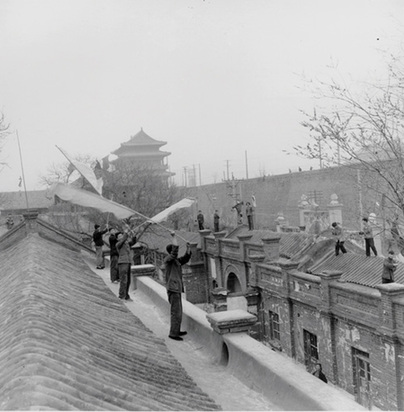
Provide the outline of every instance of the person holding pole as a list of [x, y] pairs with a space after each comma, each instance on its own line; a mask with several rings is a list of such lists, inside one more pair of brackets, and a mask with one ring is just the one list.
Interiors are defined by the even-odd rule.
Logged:
[[118, 241], [117, 237], [120, 232], [113, 228], [109, 229], [110, 234], [109, 238], [110, 254], [110, 279], [112, 283], [118, 283], [119, 281], [118, 263], [119, 253], [117, 249], [116, 245]]
[[119, 293], [119, 298], [121, 299], [130, 300], [129, 290], [131, 279], [131, 266], [132, 262], [131, 253], [131, 246], [135, 244], [137, 240], [135, 235], [132, 235], [132, 239], [128, 240], [130, 230], [125, 229], [123, 233], [118, 234], [118, 240], [116, 244], [117, 249], [119, 254], [118, 261], [118, 270], [120, 282]]
[[95, 223], [94, 228], [93, 237], [93, 241], [95, 246], [96, 256], [96, 269], [104, 269], [105, 267], [105, 260], [103, 254], [103, 247], [104, 243], [103, 236], [108, 230], [108, 226], [103, 230], [100, 229], [100, 225]]
[[182, 299], [181, 294], [184, 290], [182, 275], [182, 270], [181, 266], [185, 264], [190, 260], [191, 254], [189, 241], [186, 244], [186, 252], [182, 257], [178, 257], [178, 253], [179, 247], [175, 232], [171, 232], [172, 239], [171, 243], [165, 247], [169, 255], [164, 260], [164, 265], [166, 281], [166, 285], [168, 296], [168, 300], [170, 304], [170, 327], [169, 338], [179, 341], [184, 340], [181, 336], [186, 335], [187, 331], [181, 331], [182, 313]]

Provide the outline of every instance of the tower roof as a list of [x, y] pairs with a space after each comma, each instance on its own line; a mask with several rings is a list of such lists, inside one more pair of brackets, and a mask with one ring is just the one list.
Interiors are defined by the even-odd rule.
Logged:
[[164, 145], [168, 142], [163, 141], [159, 141], [151, 137], [143, 131], [143, 127], [138, 133], [133, 136], [131, 136], [130, 140], [126, 142], [121, 144], [121, 145], [130, 146], [157, 146], [159, 147]]
[[167, 143], [167, 142], [154, 139], [148, 135], [141, 129], [138, 133], [131, 137], [129, 141], [122, 143], [119, 148], [112, 152], [114, 154], [120, 156], [130, 153], [132, 157], [134, 153], [138, 153], [140, 152], [145, 153], [149, 152], [155, 155], [166, 156], [171, 153], [167, 152], [160, 152], [159, 148]]

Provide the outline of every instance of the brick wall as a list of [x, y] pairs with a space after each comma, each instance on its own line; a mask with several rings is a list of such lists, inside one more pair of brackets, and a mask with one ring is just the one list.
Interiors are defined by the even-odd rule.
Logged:
[[206, 273], [203, 261], [198, 263], [190, 263], [187, 267], [183, 269], [183, 278], [186, 300], [194, 304], [205, 303], [209, 301], [209, 297], [207, 291], [209, 290], [207, 284], [209, 280]]
[[[355, 169], [344, 166], [296, 173], [292, 173], [245, 180], [240, 181], [237, 193], [241, 194], [241, 198], [244, 202], [251, 201], [251, 195], [255, 195], [257, 203], [255, 211], [256, 228], [269, 228], [275, 231], [278, 213], [282, 212], [285, 218], [291, 226], [300, 226], [298, 202], [303, 194], [308, 195], [316, 191], [319, 195], [320, 209], [326, 211], [332, 194], [337, 194], [339, 202], [343, 204], [342, 211], [343, 225], [355, 229], [360, 229], [360, 216], [358, 183], [358, 175]], [[188, 188], [188, 195], [198, 198], [198, 208], [203, 211], [207, 227], [213, 228], [213, 213], [217, 208], [221, 219], [221, 224], [225, 227], [234, 227], [236, 222], [234, 212], [230, 208], [236, 203], [229, 195], [226, 183], [219, 183], [200, 187]], [[375, 193], [365, 187], [377, 180], [377, 176], [361, 172], [362, 184], [362, 205], [364, 214], [373, 212], [378, 213], [374, 210], [375, 200]], [[217, 198], [213, 204], [212, 199], [213, 194]]]

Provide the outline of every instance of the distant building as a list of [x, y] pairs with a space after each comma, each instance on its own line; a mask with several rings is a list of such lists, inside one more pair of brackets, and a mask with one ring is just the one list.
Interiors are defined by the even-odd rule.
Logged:
[[[112, 152], [118, 158], [110, 163], [115, 164], [129, 164], [135, 167], [145, 166], [159, 172], [164, 177], [168, 178], [175, 174], [168, 171], [168, 165], [165, 159], [172, 153], [160, 150], [160, 148], [168, 142], [160, 141], [154, 139], [148, 135], [141, 129], [137, 134], [131, 137], [129, 141], [122, 143], [119, 148]], [[104, 168], [106, 161], [104, 157]]]
[[[34, 209], [40, 213], [46, 213], [54, 203], [53, 196], [49, 196], [46, 190], [40, 190], [36, 191], [27, 191], [27, 197], [25, 195], [24, 191], [4, 192], [0, 193], [0, 215], [4, 216], [9, 214], [14, 215], [21, 215], [29, 209]], [[28, 198], [28, 209], [27, 207], [27, 200]]]

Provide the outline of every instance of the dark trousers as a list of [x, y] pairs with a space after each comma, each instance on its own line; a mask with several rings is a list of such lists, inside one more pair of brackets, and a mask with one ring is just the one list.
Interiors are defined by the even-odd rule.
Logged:
[[118, 263], [118, 256], [113, 255], [115, 256], [110, 256], [110, 278], [111, 282], [117, 281], [119, 280]]
[[214, 232], [219, 232], [219, 223], [216, 223], [215, 221], [214, 226]]
[[376, 257], [377, 255], [377, 251], [374, 244], [374, 239], [372, 238], [365, 238], [366, 256], [370, 256], [370, 251], [371, 249]]
[[344, 246], [344, 243], [345, 242], [337, 240], [339, 241], [336, 241], [335, 249], [335, 253], [337, 257], [339, 254], [340, 249], [342, 253], [347, 253], [347, 252]]
[[181, 329], [182, 313], [183, 312], [182, 305], [181, 293], [176, 292], [168, 291], [168, 300], [170, 304], [171, 308], [170, 313], [170, 329], [169, 336], [173, 336], [178, 337]]
[[199, 230], [204, 230], [204, 223], [199, 221], [198, 220], [198, 224]]
[[119, 294], [119, 298], [124, 299], [128, 299], [129, 297], [129, 292], [128, 294], [131, 278], [130, 274], [131, 270], [131, 264], [129, 263], [120, 263], [119, 265], [118, 263], [118, 268], [120, 281]]
[[394, 280], [385, 278], [382, 278], [382, 282], [383, 284], [388, 283], [394, 283]]
[[247, 218], [248, 222], [249, 230], [253, 230], [254, 228], [253, 221], [253, 217], [252, 215], [248, 215]]

